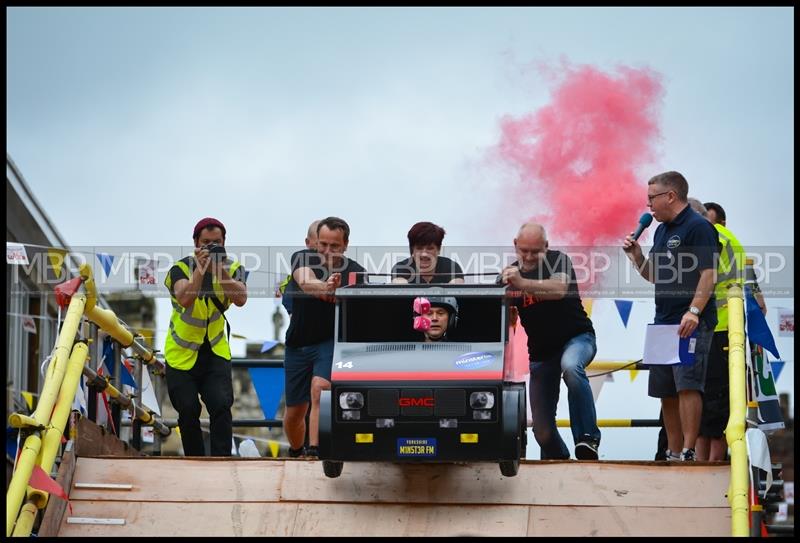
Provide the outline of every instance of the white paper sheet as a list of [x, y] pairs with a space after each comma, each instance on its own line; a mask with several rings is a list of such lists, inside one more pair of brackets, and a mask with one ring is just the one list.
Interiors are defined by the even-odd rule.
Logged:
[[[689, 364], [693, 363], [696, 341], [695, 337], [681, 339], [678, 333], [679, 325], [660, 325], [650, 324], [647, 328], [645, 339], [645, 345], [642, 363], [646, 365], [662, 365]], [[684, 358], [681, 358], [681, 346], [683, 342]]]

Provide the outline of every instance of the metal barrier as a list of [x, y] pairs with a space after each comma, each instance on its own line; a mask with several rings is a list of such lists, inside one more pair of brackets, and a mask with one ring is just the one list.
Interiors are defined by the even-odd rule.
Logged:
[[[56, 287], [56, 296], [60, 306], [68, 306], [65, 319], [57, 339], [52, 358], [46, 372], [44, 383], [36, 408], [31, 416], [13, 412], [9, 418], [10, 424], [25, 436], [7, 492], [7, 536], [30, 536], [39, 510], [45, 509], [50, 493], [30, 486], [31, 477], [36, 469], [49, 476], [54, 465], [82, 374], [92, 379], [117, 402], [129, 408], [132, 404], [131, 398], [110, 385], [107, 378], [101, 378], [85, 364], [89, 357], [89, 340], [81, 335], [81, 324], [84, 316], [93, 322], [126, 348], [130, 347], [139, 361], [159, 367], [153, 351], [138, 341], [139, 336], [121, 324], [113, 312], [96, 306], [96, 294], [91, 268], [85, 263], [80, 269], [80, 276]], [[159, 432], [169, 434], [169, 428], [156, 420], [151, 411], [135, 406], [134, 415], [156, 428]], [[85, 293], [76, 293], [82, 286]]]

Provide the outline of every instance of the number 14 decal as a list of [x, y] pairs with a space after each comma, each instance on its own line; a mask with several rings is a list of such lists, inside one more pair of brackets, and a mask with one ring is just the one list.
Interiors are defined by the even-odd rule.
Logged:
[[340, 369], [343, 368], [348, 368], [350, 369], [354, 367], [354, 365], [352, 361], [342, 362], [335, 362], [335, 366]]

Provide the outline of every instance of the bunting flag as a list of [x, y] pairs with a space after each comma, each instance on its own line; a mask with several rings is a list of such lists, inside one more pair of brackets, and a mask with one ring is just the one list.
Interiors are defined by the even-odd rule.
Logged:
[[589, 380], [590, 386], [592, 391], [593, 399], [596, 404], [603, 386], [607, 382], [613, 382], [613, 374], [609, 373], [604, 375], [597, 375], [593, 372], [587, 371], [586, 373]]
[[37, 463], [34, 467], [28, 484], [33, 488], [40, 490], [59, 497], [67, 501], [70, 499], [62, 487], [45, 472]]
[[772, 372], [775, 383], [778, 381], [781, 372], [786, 362], [777, 360], [779, 361], [775, 361], [769, 362]]
[[18, 429], [7, 426], [7, 456], [10, 458], [15, 458], [17, 455], [17, 440], [19, 433]]
[[776, 390], [773, 373], [765, 352], [761, 346], [751, 342], [750, 359], [752, 398], [758, 402], [758, 426], [762, 431], [769, 432], [784, 428], [785, 426], [778, 396]]
[[[104, 338], [103, 351], [103, 363], [109, 376], [114, 376], [114, 351], [113, 340], [109, 337]], [[128, 366], [129, 364], [123, 363], [121, 366], [121, 384], [117, 384], [119, 389], [123, 385], [127, 385], [134, 388], [138, 388]]]
[[84, 393], [85, 382], [85, 378], [82, 374], [79, 385], [76, 390], [76, 394], [73, 403], [71, 410], [80, 412], [84, 417], [88, 412], [85, 394]]
[[105, 253], [97, 253], [97, 257], [100, 262], [105, 273], [106, 277], [110, 276], [109, 275], [114, 258], [114, 255], [109, 254]]
[[583, 306], [586, 313], [588, 317], [591, 317], [593, 304], [593, 299], [589, 298], [583, 298], [582, 301]]
[[141, 403], [147, 407], [157, 415], [161, 416], [160, 406], [156, 396], [154, 387], [147, 368], [143, 368], [142, 373]]
[[268, 448], [272, 457], [274, 458], [278, 457], [280, 446], [280, 445], [277, 441], [269, 440], [268, 441]]
[[614, 300], [617, 309], [625, 327], [627, 328], [627, 325], [633, 304], [633, 301], [627, 300]]
[[250, 377], [257, 394], [263, 412], [266, 420], [274, 420], [276, 415], [277, 409], [284, 392], [285, 382], [284, 368], [249, 368]]
[[56, 278], [61, 278], [62, 270], [66, 254], [66, 250], [51, 248], [47, 250], [49, 262]]
[[267, 340], [263, 342], [260, 353], [264, 353], [267, 352], [273, 348], [280, 342], [272, 340], [271, 340]]
[[248, 279], [250, 272], [251, 271], [245, 270], [245, 274], [244, 281], [246, 283]]
[[31, 413], [33, 412], [33, 401], [34, 403], [33, 395], [32, 393], [25, 391], [21, 391], [20, 393], [22, 397], [23, 397], [28, 408]]
[[631, 370], [629, 371], [630, 377], [629, 376], [630, 382], [634, 382], [639, 373], [640, 370]]
[[772, 354], [776, 359], [780, 359], [780, 355], [776, 346], [775, 341], [764, 316], [753, 295], [752, 290], [748, 285], [745, 289], [746, 307], [746, 315], [747, 335], [751, 342], [761, 346]]

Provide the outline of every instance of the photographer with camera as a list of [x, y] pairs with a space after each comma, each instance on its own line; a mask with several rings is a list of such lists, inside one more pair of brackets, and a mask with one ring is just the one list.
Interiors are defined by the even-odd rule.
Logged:
[[231, 456], [233, 391], [229, 341], [230, 329], [223, 314], [232, 303], [240, 307], [247, 302], [244, 267], [226, 256], [225, 243], [226, 229], [219, 220], [208, 217], [197, 222], [193, 232], [194, 254], [179, 260], [169, 271], [165, 284], [170, 292], [173, 309], [165, 345], [166, 375], [169, 397], [179, 416], [178, 421], [185, 456], [206, 456], [200, 422], [201, 398], [206, 407], [210, 418], [210, 456]]

